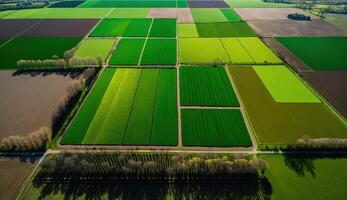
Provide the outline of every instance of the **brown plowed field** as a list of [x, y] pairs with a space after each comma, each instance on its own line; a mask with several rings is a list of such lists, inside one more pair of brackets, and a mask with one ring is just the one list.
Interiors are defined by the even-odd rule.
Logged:
[[[59, 75], [56, 73], [49, 73], [43, 74], [41, 73], [31, 74], [13, 75], [13, 71], [0, 71], [0, 108], [1, 112], [0, 119], [0, 138], [1, 138], [11, 135], [26, 135], [44, 126], [51, 127], [51, 117], [67, 94], [67, 89], [74, 79], [78, 79], [79, 76], [75, 74], [65, 75]], [[73, 76], [73, 79], [71, 75], [76, 75], [77, 77]]]
[[0, 34], [0, 39], [10, 39], [14, 37], [26, 29], [33, 25], [39, 21], [39, 19], [0, 19], [0, 25], [1, 29]]
[[328, 102], [335, 107], [337, 111], [341, 113], [347, 121], [347, 71], [343, 70], [330, 71], [322, 71], [306, 72], [302, 72], [304, 79], [310, 83]]
[[300, 13], [311, 17], [311, 19], [319, 19], [318, 17], [308, 13], [300, 9], [294, 8], [236, 8], [235, 10], [243, 19], [247, 21], [254, 20], [291, 20], [287, 18], [288, 14]]
[[24, 33], [23, 32], [22, 36], [35, 37], [82, 37], [86, 35], [96, 24], [98, 21], [98, 19], [45, 19]]

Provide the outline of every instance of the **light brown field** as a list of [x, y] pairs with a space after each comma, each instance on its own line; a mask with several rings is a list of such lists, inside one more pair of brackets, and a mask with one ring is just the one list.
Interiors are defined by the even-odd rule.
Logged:
[[178, 23], [194, 23], [194, 19], [192, 15], [191, 10], [188, 8], [184, 9], [178, 9]]
[[150, 9], [149, 14], [148, 12], [147, 18], [177, 18], [177, 9], [175, 8], [154, 8]]
[[288, 14], [300, 13], [311, 17], [311, 19], [319, 19], [319, 17], [315, 16], [304, 11], [300, 9], [294, 8], [235, 8], [235, 10], [243, 19], [247, 21], [254, 20], [291, 20], [287, 18]]
[[29, 74], [13, 75], [14, 71], [0, 71], [0, 108], [1, 112], [0, 119], [0, 138], [12, 135], [25, 135], [40, 128], [40, 127], [45, 126], [50, 127], [52, 122], [50, 118], [67, 95], [67, 89], [74, 79], [78, 79], [79, 75], [73, 78], [69, 75], [60, 75], [56, 73], [51, 73], [41, 74], [43, 73]]

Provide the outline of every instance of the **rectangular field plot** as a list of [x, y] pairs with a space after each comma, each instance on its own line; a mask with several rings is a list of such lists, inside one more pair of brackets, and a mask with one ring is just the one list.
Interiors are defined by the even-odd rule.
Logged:
[[108, 16], [107, 14], [107, 18], [146, 18], [150, 9], [148, 8], [115, 8]]
[[231, 63], [236, 64], [246, 64], [255, 63], [253, 59], [241, 43], [238, 38], [220, 38], [220, 40], [230, 59]]
[[230, 147], [245, 146], [243, 147], [251, 146], [252, 144], [251, 140], [241, 114], [240, 110], [221, 110], [199, 109], [182, 109], [182, 140], [184, 146], [198, 146], [221, 147]]
[[292, 52], [301, 60], [308, 65], [311, 69], [316, 70], [324, 70], [343, 69], [347, 69], [347, 61], [346, 57], [347, 47], [347, 37], [280, 37], [275, 39], [279, 40], [278, 41]]
[[[83, 18], [90, 19], [99, 19], [104, 17], [113, 9], [107, 8], [96, 8], [98, 9], [92, 8], [43, 8], [39, 9], [30, 9], [16, 10], [15, 12], [9, 11], [2, 11], [2, 12], [5, 16], [2, 18], [7, 19], [65, 19], [72, 18], [79, 19]], [[4, 14], [8, 13], [8, 15]]]
[[216, 0], [218, 1], [210, 0], [188, 0], [188, 4], [190, 8], [229, 8], [229, 5], [222, 0]]
[[115, 50], [114, 50], [111, 58], [110, 59], [109, 64], [114, 65], [136, 65], [138, 64], [145, 41], [145, 39], [121, 39], [117, 45]]
[[61, 143], [64, 144], [84, 144], [107, 145], [177, 145], [177, 109], [176, 86], [176, 73], [175, 69], [119, 69], [106, 68], [102, 74], [75, 119], [66, 133]]
[[302, 138], [306, 135], [312, 138], [347, 138], [347, 127], [344, 121], [343, 121], [334, 114], [322, 103], [281, 103], [275, 102], [273, 98], [267, 90], [255, 71], [252, 67], [230, 67], [229, 69], [241, 99], [250, 122], [257, 137], [260, 143], [272, 144], [276, 143], [285, 144], [293, 143], [297, 141], [297, 139]]
[[253, 66], [253, 68], [264, 85], [273, 98], [276, 102], [285, 103], [322, 103], [304, 84], [301, 80], [297, 77], [285, 66], [279, 66]]
[[195, 23], [199, 23], [214, 22], [227, 22], [228, 20], [220, 9], [214, 8], [193, 8], [195, 9], [191, 9], [192, 14], [194, 18]]
[[221, 22], [217, 23], [197, 23], [196, 26], [200, 37], [251, 37], [256, 36], [253, 30], [244, 22]]
[[179, 62], [185, 64], [210, 64], [215, 63], [219, 64], [224, 63], [229, 63], [230, 61], [219, 39], [217, 38], [180, 38], [179, 41]]
[[94, 30], [90, 35], [90, 36], [95, 37], [113, 37], [117, 36], [132, 37], [146, 37], [148, 33], [152, 20], [153, 19], [140, 18], [142, 19], [104, 19]]
[[181, 105], [184, 106], [239, 106], [239, 104], [232, 87], [229, 79], [227, 75], [224, 67], [180, 67], [180, 85]]
[[0, 34], [0, 39], [1, 39], [5, 40], [10, 39], [25, 31], [27, 29], [39, 22], [39, 19], [0, 19], [0, 25], [1, 29]]
[[187, 38], [195, 38], [199, 37], [195, 24], [178, 24], [178, 37]]
[[86, 1], [79, 6], [81, 8], [176, 8], [176, 1], [170, 0], [165, 1], [161, 0], [149, 1], [139, 1], [135, 0], [131, 1], [118, 1], [114, 0], [108, 1], [101, 0], [97, 0], [95, 1]]
[[85, 1], [62, 1], [64, 2], [60, 2], [54, 3], [47, 7], [50, 8], [73, 8], [78, 6]]
[[176, 19], [153, 19], [153, 21], [149, 35], [149, 37], [176, 37]]
[[116, 39], [104, 38], [88, 38], [81, 43], [75, 53], [74, 56], [79, 57], [91, 57], [95, 58], [100, 57], [105, 61], [111, 50], [116, 41]]
[[139, 64], [144, 65], [176, 65], [176, 51], [176, 39], [148, 39], [145, 46], [142, 56], [141, 63]]
[[242, 18], [234, 11], [236, 10], [229, 8], [231, 9], [227, 8], [223, 8], [221, 9], [220, 9], [229, 22], [238, 22], [242, 20]]
[[36, 38], [38, 37], [33, 38], [27, 37], [18, 37], [5, 44], [4, 46], [0, 47], [0, 57], [1, 61], [0, 64], [0, 68], [6, 69], [17, 68], [17, 61], [24, 59], [36, 60], [39, 59], [50, 59], [53, 55], [57, 55], [58, 57], [62, 58], [65, 51], [70, 49], [74, 47], [82, 38], [76, 37], [42, 37]]

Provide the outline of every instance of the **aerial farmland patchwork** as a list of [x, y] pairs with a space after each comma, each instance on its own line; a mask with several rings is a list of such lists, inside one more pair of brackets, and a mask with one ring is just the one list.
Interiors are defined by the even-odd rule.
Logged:
[[287, 199], [347, 199], [347, 194], [344, 188], [347, 182], [347, 56], [346, 0], [313, 1], [273, 0], [88, 0], [29, 1], [0, 1], [0, 178], [0, 195], [0, 199]]

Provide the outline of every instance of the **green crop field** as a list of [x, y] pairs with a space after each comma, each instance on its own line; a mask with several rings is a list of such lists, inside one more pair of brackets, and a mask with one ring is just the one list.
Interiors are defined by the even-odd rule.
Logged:
[[324, 158], [304, 156], [288, 156], [288, 157], [280, 155], [261, 155], [258, 157], [265, 159], [267, 162], [269, 167], [265, 174], [271, 184], [272, 190], [271, 199], [293, 199], [302, 200], [313, 199], [317, 200], [336, 199], [345, 199], [346, 195], [345, 190], [345, 181], [347, 178], [347, 172], [346, 168], [347, 164], [347, 158], [344, 157], [340, 158]]
[[4, 17], [2, 18], [7, 19], [60, 19], [76, 18], [74, 19], [83, 18], [92, 18], [96, 19], [105, 17], [112, 9], [108, 8], [45, 8], [41, 9], [28, 9], [18, 10], [14, 12], [10, 11], [3, 11], [1, 12]]
[[251, 140], [249, 136], [240, 111], [238, 110], [222, 110], [200, 109], [184, 109], [181, 111], [182, 119], [182, 140], [184, 146], [217, 146], [221, 147], [240, 146], [251, 146], [252, 144]]
[[79, 57], [93, 57], [95, 58], [99, 56], [104, 60], [106, 60], [107, 57], [112, 48], [116, 41], [115, 39], [105, 38], [89, 38], [85, 40], [84, 40], [78, 48], [75, 53], [74, 56]]
[[225, 67], [180, 67], [180, 85], [181, 105], [186, 106], [239, 106], [238, 100], [235, 95], [229, 79], [224, 68]]
[[244, 22], [222, 22], [218, 23], [197, 23], [196, 26], [200, 37], [251, 37], [256, 36], [255, 32]]
[[23, 37], [19, 37], [12, 40], [1, 47], [0, 48], [0, 56], [1, 60], [0, 64], [0, 68], [5, 69], [13, 69], [17, 68], [17, 61], [22, 59], [26, 60], [47, 59], [51, 59], [55, 55], [62, 58], [65, 51], [70, 49], [77, 45], [82, 38], [76, 37], [41, 37], [37, 38]]
[[281, 143], [286, 144], [296, 142], [297, 139], [302, 138], [306, 135], [312, 138], [347, 138], [347, 128], [346, 123], [333, 114], [323, 103], [277, 103], [269, 93], [255, 71], [252, 67], [230, 67], [229, 70], [235, 83], [235, 86], [239, 93], [245, 109], [248, 115], [249, 120], [253, 127], [254, 131], [261, 143]]
[[175, 8], [176, 6], [176, 1], [171, 0], [167, 1], [160, 0], [152, 1], [105, 1], [97, 0], [95, 1], [86, 1], [79, 6], [79, 7], [84, 8], [98, 8], [98, 7], [102, 8], [107, 7], [126, 8], [167, 8], [165, 7], [171, 8]]
[[194, 8], [192, 9], [191, 10], [192, 14], [196, 23], [213, 22], [227, 22], [228, 20], [221, 10], [217, 8]]
[[195, 38], [199, 37], [199, 35], [196, 28], [195, 24], [178, 24], [178, 37], [187, 38]]
[[[177, 109], [175, 82], [175, 70], [173, 69], [117, 69], [110, 68], [104, 70], [91, 93], [62, 140], [62, 144], [114, 144], [137, 145], [177, 145]], [[176, 126], [176, 128], [168, 130], [167, 129]]]
[[253, 67], [258, 76], [270, 94], [276, 102], [285, 103], [322, 103], [304, 84], [300, 79], [296, 76], [285, 66], [280, 65], [278, 66], [257, 66]]
[[149, 35], [149, 37], [176, 37], [176, 19], [156, 19], [156, 17], [153, 21], [151, 29]]
[[148, 39], [145, 46], [142, 56], [141, 63], [139, 64], [144, 65], [176, 65], [176, 51], [176, 39]]
[[116, 8], [118, 9], [114, 9], [108, 16], [107, 14], [107, 18], [146, 18], [147, 15], [150, 9], [148, 8]]
[[328, 70], [347, 69], [347, 61], [346, 57], [347, 47], [347, 37], [278, 37], [280, 38], [275, 38], [292, 52], [300, 59], [308, 65], [311, 69], [316, 70]]
[[220, 40], [230, 59], [231, 63], [236, 64], [250, 64], [255, 62], [241, 43], [238, 38], [220, 38]]
[[232, 9], [220, 9], [229, 22], [237, 22], [242, 20], [242, 18]]
[[219, 39], [217, 38], [180, 38], [179, 41], [179, 62], [185, 64], [197, 64], [228, 63], [230, 62], [228, 56], [225, 51]]
[[109, 64], [116, 65], [137, 65], [144, 45], [145, 41], [144, 39], [121, 39], [118, 44], [110, 59]]

